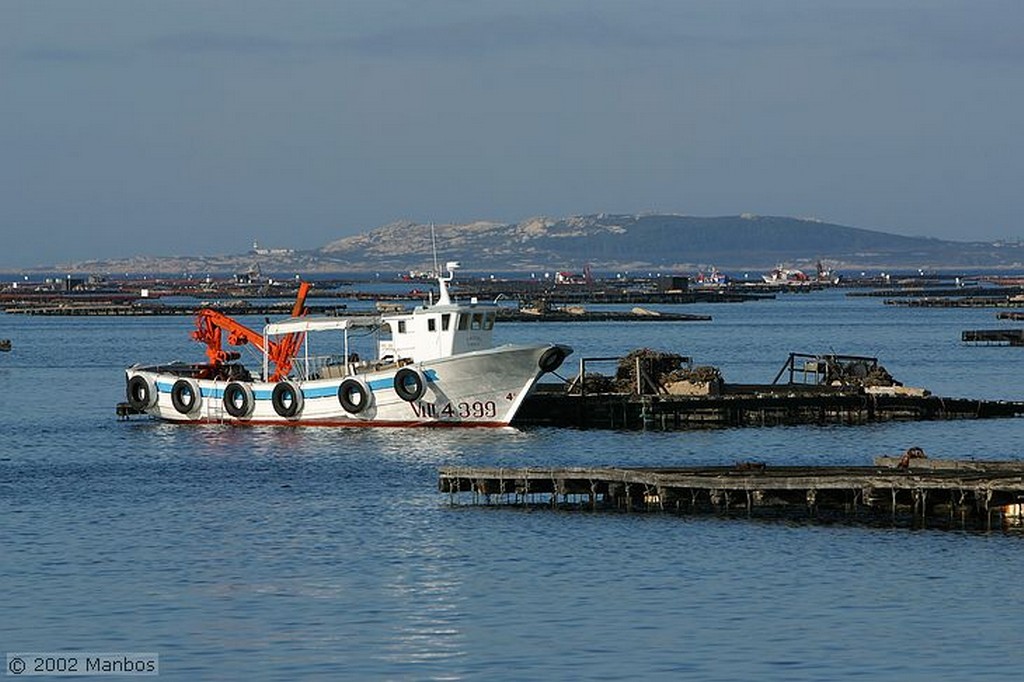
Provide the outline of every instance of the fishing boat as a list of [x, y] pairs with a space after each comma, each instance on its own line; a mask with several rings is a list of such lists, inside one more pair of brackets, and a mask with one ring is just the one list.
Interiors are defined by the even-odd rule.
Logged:
[[786, 268], [780, 265], [761, 277], [766, 284], [799, 285], [810, 284], [810, 278], [802, 271], [798, 269]]
[[[221, 312], [207, 308], [198, 312], [192, 337], [206, 345], [206, 362], [199, 364], [176, 363], [146, 366], [135, 365], [126, 369], [127, 399], [130, 410], [173, 422], [266, 425], [375, 426], [507, 426], [542, 375], [556, 371], [573, 348], [563, 345], [492, 345], [497, 306], [476, 301], [455, 301], [448, 290], [458, 263], [447, 263], [447, 275], [438, 274], [439, 298], [411, 309], [363, 316], [317, 317], [304, 314], [308, 283], [301, 283], [291, 318], [268, 324], [258, 333]], [[262, 366], [250, 368], [238, 362], [241, 353], [224, 348], [225, 338], [229, 346], [254, 348]], [[361, 358], [352, 342], [372, 337], [375, 358]]]
[[697, 286], [714, 288], [717, 287], [722, 287], [728, 284], [729, 280], [728, 276], [721, 272], [716, 268], [712, 266], [709, 272], [702, 271], [698, 271], [694, 281]]
[[794, 285], [837, 285], [840, 281], [840, 277], [834, 274], [831, 268], [827, 267], [819, 260], [816, 264], [816, 273], [813, 278], [799, 269], [787, 268], [781, 265], [777, 266], [768, 273], [762, 276], [763, 281], [768, 284], [793, 286]]

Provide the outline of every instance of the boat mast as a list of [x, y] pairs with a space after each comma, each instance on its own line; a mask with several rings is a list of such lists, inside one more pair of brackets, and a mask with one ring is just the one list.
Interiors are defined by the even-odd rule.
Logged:
[[435, 276], [440, 276], [441, 273], [439, 269], [436, 242], [435, 226], [433, 222], [430, 225], [433, 260], [433, 272]]
[[[435, 277], [440, 277], [441, 273], [439, 269], [436, 242], [435, 226], [433, 222], [431, 222], [430, 226], [433, 260], [433, 273]], [[429, 297], [429, 304], [433, 306], [433, 296], [431, 291]]]

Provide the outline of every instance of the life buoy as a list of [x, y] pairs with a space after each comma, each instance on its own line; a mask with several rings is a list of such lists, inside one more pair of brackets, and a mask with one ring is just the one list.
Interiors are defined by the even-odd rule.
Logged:
[[134, 409], [140, 411], [153, 407], [157, 401], [157, 392], [154, 385], [142, 375], [134, 375], [128, 381], [126, 391], [127, 400], [130, 406]]
[[182, 378], [176, 381], [172, 387], [171, 392], [171, 398], [172, 404], [176, 411], [186, 415], [192, 413], [198, 409], [201, 403], [201, 393], [198, 384], [194, 381]]
[[356, 379], [350, 378], [346, 378], [339, 386], [337, 393], [338, 400], [343, 409], [352, 414], [357, 414], [363, 411], [369, 406], [372, 393], [366, 384]]
[[237, 418], [246, 418], [252, 414], [254, 407], [254, 396], [251, 388], [244, 384], [236, 382], [231, 382], [225, 388], [223, 394], [223, 405], [226, 412], [231, 416]]
[[559, 368], [567, 355], [561, 347], [555, 346], [546, 350], [541, 356], [538, 361], [538, 365], [541, 370], [546, 373], [552, 372]]
[[271, 396], [273, 408], [278, 415], [285, 418], [292, 418], [296, 416], [301, 412], [303, 405], [303, 397], [301, 389], [291, 382], [283, 381], [276, 384], [274, 388]]
[[412, 402], [420, 399], [425, 392], [425, 381], [422, 373], [409, 367], [405, 367], [398, 370], [394, 378], [394, 389], [397, 395], [402, 399], [408, 402]]

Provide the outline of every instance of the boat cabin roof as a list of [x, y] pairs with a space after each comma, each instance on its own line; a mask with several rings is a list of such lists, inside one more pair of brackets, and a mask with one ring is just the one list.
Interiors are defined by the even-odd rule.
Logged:
[[356, 317], [299, 317], [268, 324], [264, 328], [264, 335], [269, 336], [275, 336], [293, 333], [301, 333], [317, 331], [343, 330], [355, 328], [371, 328], [380, 323], [380, 317], [371, 315]]
[[[406, 331], [404, 326], [408, 321], [423, 316], [462, 314], [471, 314], [475, 316], [489, 312], [491, 325], [498, 307], [493, 304], [482, 304], [474, 297], [467, 303], [453, 301], [449, 295], [448, 285], [454, 277], [453, 271], [459, 266], [456, 262], [447, 263], [449, 272], [448, 276], [438, 276], [439, 293], [437, 302], [418, 306], [410, 311], [394, 312], [337, 317], [320, 316], [316, 317], [304, 316], [267, 324], [264, 328], [265, 337], [317, 331], [346, 330], [355, 328], [370, 329], [391, 321], [397, 322], [402, 333]], [[432, 319], [429, 327], [424, 327], [423, 332], [435, 333]], [[446, 320], [443, 324], [443, 331], [448, 329]]]
[[337, 317], [304, 317], [292, 318], [264, 325], [264, 336], [278, 336], [287, 334], [360, 328], [366, 329], [375, 327], [389, 320], [409, 319], [415, 316], [426, 314], [467, 313], [497, 310], [497, 306], [490, 304], [481, 304], [475, 302], [468, 304], [436, 304], [432, 306], [419, 306], [410, 311], [380, 315], [373, 314]]

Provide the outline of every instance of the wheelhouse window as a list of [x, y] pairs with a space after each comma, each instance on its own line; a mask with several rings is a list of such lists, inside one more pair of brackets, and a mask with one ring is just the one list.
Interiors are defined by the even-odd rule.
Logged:
[[485, 313], [483, 320], [483, 330], [492, 330], [495, 320], [495, 313]]
[[483, 315], [480, 313], [475, 313], [472, 315], [471, 326], [471, 330], [480, 330], [482, 325], [482, 321]]
[[436, 318], [432, 317], [427, 319], [428, 327], [428, 331], [432, 332], [436, 332]]
[[468, 329], [469, 315], [463, 314], [458, 315], [458, 331], [464, 331]]
[[398, 323], [398, 333], [399, 333], [403, 334], [407, 332], [406, 324], [406, 320], [399, 320]]
[[451, 317], [451, 313], [445, 313], [441, 315], [442, 331], [448, 331], [450, 326]]

